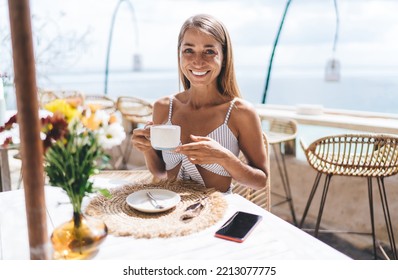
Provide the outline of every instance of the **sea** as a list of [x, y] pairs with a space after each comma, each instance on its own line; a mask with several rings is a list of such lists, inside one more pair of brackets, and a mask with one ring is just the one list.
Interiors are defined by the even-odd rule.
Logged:
[[[398, 71], [382, 71], [366, 72], [354, 71], [340, 73], [340, 80], [336, 82], [325, 81], [322, 71], [317, 71], [313, 69], [305, 71], [289, 71], [276, 69], [276, 71], [271, 73], [266, 98], [266, 104], [288, 105], [311, 104], [321, 105], [325, 108], [388, 113], [398, 113]], [[182, 90], [179, 80], [177, 69], [144, 69], [140, 71], [112, 70], [108, 72], [107, 91], [106, 95], [115, 99], [120, 96], [133, 96], [153, 101], [161, 97], [174, 94]], [[57, 90], [77, 90], [87, 94], [101, 95], [105, 94], [105, 71], [82, 71], [78, 72], [69, 72], [40, 75], [37, 81], [38, 87]], [[243, 98], [254, 104], [262, 103], [267, 72], [263, 69], [256, 67], [242, 67], [236, 69], [236, 75]], [[5, 86], [7, 109], [16, 109], [14, 88]]]
[[[277, 72], [270, 76], [266, 99], [266, 104], [294, 105], [303, 104], [318, 104], [326, 108], [389, 113], [398, 113], [398, 72], [376, 73], [340, 73], [340, 81], [330, 82], [325, 80], [322, 72]], [[121, 96], [133, 96], [153, 101], [161, 97], [176, 93], [182, 89], [179, 82], [178, 74], [176, 69], [148, 70], [138, 71], [108, 71], [107, 96], [114, 98]], [[71, 90], [78, 90], [88, 94], [105, 95], [105, 71], [55, 73], [50, 75], [46, 75], [38, 79], [37, 83], [39, 87], [50, 89]], [[266, 70], [250, 67], [237, 69], [237, 79], [243, 98], [254, 104], [261, 103], [263, 98], [266, 76]], [[15, 108], [15, 102], [10, 95], [7, 104], [9, 108]]]
[[[325, 81], [322, 71], [277, 71], [270, 76], [266, 99], [266, 104], [294, 105], [303, 104], [319, 104], [326, 108], [391, 113], [398, 113], [398, 72], [367, 72], [363, 73], [353, 72], [345, 74], [343, 71], [340, 75], [340, 80], [336, 82]], [[117, 70], [108, 72], [107, 95], [113, 98], [120, 96], [133, 96], [153, 101], [161, 97], [176, 93], [182, 89], [179, 82], [177, 69], [145, 69], [141, 71], [133, 71]], [[80, 71], [76, 72], [56, 73], [41, 75], [37, 80], [38, 87], [57, 90], [78, 90], [88, 94], [105, 95], [105, 71]], [[237, 68], [236, 75], [243, 98], [255, 104], [261, 103], [263, 98], [266, 78], [266, 70], [254, 67]], [[8, 109], [16, 109], [15, 96], [12, 88], [6, 86], [5, 91]]]
[[[275, 71], [270, 77], [266, 100], [267, 104], [291, 105], [308, 104], [321, 105], [325, 108], [398, 114], [398, 74], [393, 72], [362, 72], [341, 73], [339, 82], [326, 82], [321, 71]], [[177, 69], [147, 69], [140, 71], [108, 71], [107, 96], [115, 99], [120, 96], [133, 96], [150, 101], [154, 101], [160, 97], [172, 95], [182, 90], [179, 81]], [[89, 95], [105, 95], [105, 71], [86, 71], [80, 72], [54, 73], [37, 78], [38, 87], [57, 90], [77, 90]], [[254, 104], [261, 103], [263, 98], [266, 76], [264, 69], [251, 68], [238, 68], [236, 72], [238, 82], [243, 98]], [[315, 126], [306, 126], [300, 125], [298, 136], [303, 138], [308, 143], [317, 138], [332, 133], [347, 133], [352, 132], [344, 129]], [[5, 90], [7, 109], [16, 109], [15, 94], [12, 87], [6, 85]]]

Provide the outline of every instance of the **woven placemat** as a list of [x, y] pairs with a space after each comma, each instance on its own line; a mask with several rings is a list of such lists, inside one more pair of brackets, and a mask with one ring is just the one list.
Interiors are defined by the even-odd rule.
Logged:
[[[188, 235], [202, 230], [211, 226], [220, 220], [224, 215], [227, 205], [226, 201], [222, 194], [212, 189], [207, 189], [202, 186], [190, 181], [163, 181], [156, 183], [140, 183], [132, 185], [128, 185], [115, 189], [111, 190], [112, 198], [106, 198], [100, 195], [93, 198], [86, 207], [85, 212], [88, 215], [102, 220], [107, 225], [109, 233], [116, 236], [131, 236], [137, 238], [165, 238]], [[177, 193], [181, 196], [181, 200], [176, 207], [167, 211], [159, 213], [147, 213], [141, 212], [130, 207], [126, 202], [126, 197], [134, 192], [143, 189], [166, 189]], [[199, 200], [203, 201], [204, 206], [198, 215], [191, 219], [185, 220], [181, 218], [187, 213], [185, 209]]]

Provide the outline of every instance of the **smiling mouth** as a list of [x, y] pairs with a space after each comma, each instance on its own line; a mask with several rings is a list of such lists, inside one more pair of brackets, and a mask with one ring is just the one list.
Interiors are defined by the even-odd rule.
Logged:
[[192, 73], [196, 76], [203, 76], [209, 72], [210, 71], [195, 71], [191, 70]]

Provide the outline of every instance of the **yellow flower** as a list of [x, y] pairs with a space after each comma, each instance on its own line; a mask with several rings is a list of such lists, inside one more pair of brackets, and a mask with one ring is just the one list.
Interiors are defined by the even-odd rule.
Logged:
[[54, 113], [57, 112], [63, 114], [66, 118], [68, 122], [68, 123], [74, 118], [79, 116], [79, 111], [63, 99], [57, 99], [50, 102], [45, 105], [45, 109], [49, 111]]

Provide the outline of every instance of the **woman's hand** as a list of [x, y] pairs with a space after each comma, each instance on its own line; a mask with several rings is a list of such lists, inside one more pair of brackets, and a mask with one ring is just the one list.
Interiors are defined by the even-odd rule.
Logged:
[[182, 154], [186, 155], [190, 161], [194, 164], [211, 164], [216, 163], [220, 164], [223, 160], [227, 160], [228, 158], [229, 151], [226, 149], [216, 141], [208, 137], [205, 137], [190, 135], [192, 142], [190, 143], [179, 146], [175, 151]]
[[135, 148], [144, 153], [152, 149], [151, 143], [150, 140], [150, 126], [153, 125], [153, 122], [148, 122], [145, 126], [144, 128], [137, 128], [133, 130], [133, 134], [131, 138], [132, 143]]

